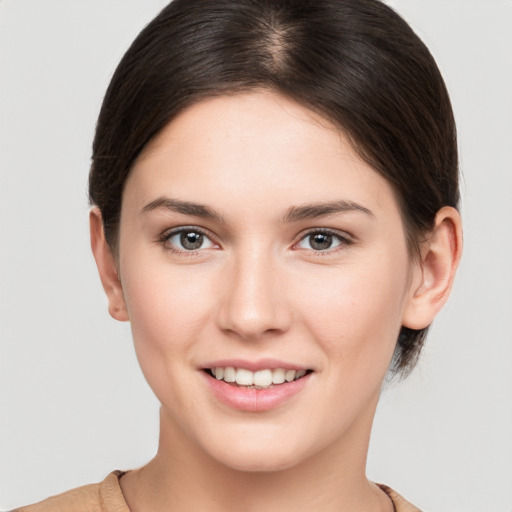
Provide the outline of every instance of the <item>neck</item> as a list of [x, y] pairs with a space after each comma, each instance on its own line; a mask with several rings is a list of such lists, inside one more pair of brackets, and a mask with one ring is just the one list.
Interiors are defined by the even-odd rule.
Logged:
[[226, 466], [208, 455], [161, 411], [161, 428], [158, 454], [147, 465], [124, 476], [121, 481], [121, 488], [132, 512], [170, 510], [181, 512], [196, 510], [211, 512], [241, 509], [270, 512], [286, 510], [321, 510], [382, 511], [393, 510], [392, 504], [382, 492], [367, 480], [365, 474], [366, 458], [373, 415], [372, 410], [366, 428], [362, 429], [360, 424], [353, 426], [343, 439], [311, 457], [288, 468], [269, 471], [242, 471]]

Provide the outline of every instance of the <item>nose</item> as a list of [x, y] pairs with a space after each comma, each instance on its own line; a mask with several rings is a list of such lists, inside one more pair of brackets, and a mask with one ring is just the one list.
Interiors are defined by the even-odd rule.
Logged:
[[234, 333], [241, 338], [247, 340], [257, 340], [269, 334], [277, 334], [285, 332], [289, 329], [292, 319], [292, 314], [287, 300], [284, 274], [278, 263], [264, 251], [260, 248], [252, 249], [238, 256], [223, 272], [221, 287], [222, 291], [218, 307], [218, 325], [224, 331]]

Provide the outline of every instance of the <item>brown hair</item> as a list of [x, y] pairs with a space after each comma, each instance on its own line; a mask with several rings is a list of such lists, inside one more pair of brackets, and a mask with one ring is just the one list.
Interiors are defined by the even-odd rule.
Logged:
[[[183, 110], [203, 98], [259, 88], [275, 90], [314, 110], [341, 128], [348, 135], [359, 155], [392, 185], [400, 204], [411, 255], [415, 255], [421, 237], [432, 228], [436, 213], [443, 206], [457, 206], [459, 200], [456, 131], [448, 93], [433, 57], [409, 26], [390, 8], [376, 0], [174, 0], [139, 34], [118, 65], [104, 98], [95, 135], [90, 176], [90, 199], [102, 212], [106, 238], [112, 250], [116, 252], [123, 188], [134, 161], [146, 144]], [[405, 375], [415, 364], [428, 330], [401, 329], [391, 371]]]

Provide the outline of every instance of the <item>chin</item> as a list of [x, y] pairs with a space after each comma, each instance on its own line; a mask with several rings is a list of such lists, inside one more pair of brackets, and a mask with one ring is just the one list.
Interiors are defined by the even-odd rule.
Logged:
[[296, 466], [300, 463], [300, 459], [295, 455], [266, 456], [259, 452], [239, 456], [233, 453], [227, 454], [223, 454], [222, 460], [217, 460], [222, 464], [236, 471], [245, 472], [263, 473], [283, 471]]
[[[273, 472], [286, 470], [298, 465], [309, 456], [304, 450], [299, 448], [300, 445], [304, 446], [304, 443], [294, 442], [288, 437], [273, 439], [264, 438], [257, 439], [253, 436], [244, 436], [237, 439], [233, 437], [226, 436], [230, 441], [226, 447], [226, 443], [215, 443], [215, 447], [210, 451], [210, 455], [219, 463], [227, 467], [237, 471], [248, 472]], [[251, 437], [254, 441], [250, 442]]]

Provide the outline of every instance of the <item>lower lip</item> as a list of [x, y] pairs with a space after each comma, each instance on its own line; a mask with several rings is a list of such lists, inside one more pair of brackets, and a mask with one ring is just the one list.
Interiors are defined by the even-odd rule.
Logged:
[[264, 389], [251, 389], [242, 387], [238, 387], [216, 379], [205, 372], [203, 372], [208, 385], [213, 394], [218, 400], [232, 408], [249, 412], [261, 412], [274, 409], [284, 404], [301, 391], [307, 383], [311, 374], [308, 374], [301, 378], [292, 382], [275, 385], [272, 387]]

